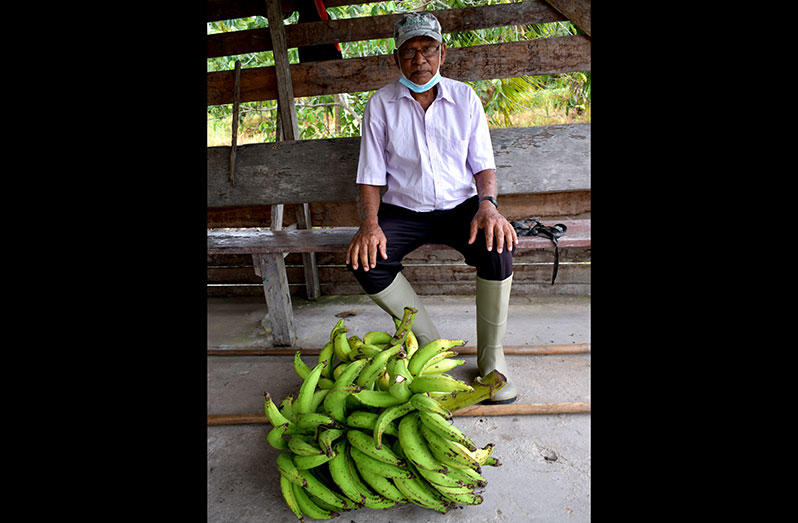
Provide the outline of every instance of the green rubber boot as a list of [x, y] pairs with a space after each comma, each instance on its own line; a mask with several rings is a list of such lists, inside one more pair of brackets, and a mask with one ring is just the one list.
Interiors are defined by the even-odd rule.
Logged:
[[497, 370], [507, 378], [507, 383], [490, 399], [483, 401], [487, 404], [513, 403], [517, 397], [517, 391], [508, 371], [503, 350], [503, 341], [506, 330], [510, 294], [512, 282], [512, 274], [503, 281], [492, 281], [476, 277], [477, 356], [477, 363], [480, 375], [484, 377], [492, 371]]
[[440, 339], [438, 331], [426, 312], [423, 305], [407, 279], [399, 272], [392, 283], [387, 287], [378, 293], [367, 295], [382, 309], [395, 318], [402, 319], [405, 306], [414, 307], [417, 311], [411, 330], [416, 337], [420, 347], [433, 340]]

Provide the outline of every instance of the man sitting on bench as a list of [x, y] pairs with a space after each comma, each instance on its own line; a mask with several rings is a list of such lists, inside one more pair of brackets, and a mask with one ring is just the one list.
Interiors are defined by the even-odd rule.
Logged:
[[[483, 377], [495, 369], [507, 377], [508, 382], [491, 400], [496, 403], [508, 403], [516, 400], [517, 392], [507, 369], [503, 348], [512, 279], [512, 253], [519, 240], [513, 227], [498, 210], [495, 165], [489, 130], [483, 107], [475, 92], [467, 84], [439, 76], [446, 54], [439, 21], [429, 13], [411, 13], [402, 17], [394, 27], [395, 56], [402, 78], [376, 91], [369, 100], [363, 116], [358, 170], [360, 226], [347, 250], [346, 264], [370, 298], [394, 318], [401, 318], [405, 305], [418, 309], [412, 330], [422, 345], [441, 336], [401, 270], [403, 257], [424, 243], [446, 244], [463, 254], [465, 263], [476, 268], [477, 369]], [[381, 187], [387, 185], [386, 191], [380, 199]]]

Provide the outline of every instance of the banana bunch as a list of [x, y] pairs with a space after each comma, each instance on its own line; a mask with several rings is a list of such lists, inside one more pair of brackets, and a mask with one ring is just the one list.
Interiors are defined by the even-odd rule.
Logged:
[[265, 412], [272, 426], [267, 436], [268, 444], [281, 451], [277, 458], [281, 493], [288, 506], [298, 519], [332, 519], [344, 511], [365, 507], [383, 510], [399, 503], [411, 503], [443, 513], [458, 505], [477, 505], [484, 499], [476, 491], [488, 485], [481, 473], [481, 466], [500, 466], [499, 460], [493, 456], [493, 443], [480, 448], [451, 422], [452, 411], [442, 406], [442, 400], [459, 407], [470, 402], [461, 395], [472, 394], [475, 402], [502, 385], [503, 381], [475, 384], [480, 390], [446, 373], [466, 361], [456, 359], [454, 348], [464, 345], [464, 340], [438, 339], [420, 347], [411, 329], [417, 310], [406, 306], [402, 320], [395, 320], [395, 334], [378, 331], [367, 332], [363, 337], [349, 336], [343, 318], [337, 321], [312, 368], [296, 352], [293, 368], [303, 381], [295, 398], [289, 395], [278, 403], [265, 393]]

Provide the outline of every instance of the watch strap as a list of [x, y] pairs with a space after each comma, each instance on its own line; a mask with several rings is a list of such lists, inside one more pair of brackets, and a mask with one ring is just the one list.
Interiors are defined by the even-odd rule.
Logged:
[[483, 201], [487, 200], [491, 202], [497, 209], [498, 207], [498, 203], [496, 199], [492, 196], [485, 196], [479, 199], [480, 204]]

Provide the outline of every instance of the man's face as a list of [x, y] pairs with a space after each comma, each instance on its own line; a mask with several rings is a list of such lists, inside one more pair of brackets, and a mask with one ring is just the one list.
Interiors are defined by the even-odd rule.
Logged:
[[[404, 43], [395, 53], [396, 59], [401, 70], [406, 77], [415, 84], [422, 85], [429, 81], [436, 73], [440, 65], [444, 62], [446, 51], [445, 45], [432, 38], [424, 36], [419, 36], [411, 39]], [[412, 54], [413, 50], [415, 54], [412, 58], [408, 58], [406, 55]], [[431, 56], [424, 56], [424, 53], [430, 53], [434, 50]]]

